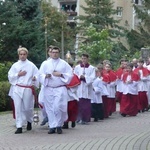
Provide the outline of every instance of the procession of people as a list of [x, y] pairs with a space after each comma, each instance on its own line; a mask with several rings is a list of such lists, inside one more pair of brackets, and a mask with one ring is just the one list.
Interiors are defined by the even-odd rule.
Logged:
[[27, 131], [32, 130], [33, 115], [35, 99], [35, 92], [34, 86], [40, 89], [38, 97], [38, 101], [42, 114], [42, 118], [41, 127], [47, 123], [48, 123], [48, 134], [62, 134], [64, 129], [69, 129], [69, 122], [71, 122], [71, 127], [74, 128], [77, 124], [88, 125], [92, 117], [94, 122], [107, 119], [116, 111], [116, 103], [120, 103], [120, 114], [122, 117], [135, 116], [139, 113], [143, 113], [149, 110], [150, 98], [150, 70], [149, 64], [145, 64], [144, 60], [140, 59], [139, 60], [133, 59], [133, 62], [125, 59], [120, 59], [120, 66], [116, 71], [112, 69], [113, 67], [109, 60], [104, 60], [103, 63], [98, 63], [95, 67], [89, 63], [89, 55], [84, 52], [81, 56], [81, 61], [77, 64], [71, 64], [60, 58], [60, 48], [55, 46], [50, 46], [48, 49], [49, 58], [42, 63], [39, 69], [30, 61], [27, 59], [29, 51], [24, 47], [19, 47], [18, 52], [19, 60], [13, 64], [8, 73], [8, 78], [11, 85], [9, 95], [13, 100], [16, 125], [16, 129], [15, 134], [19, 134], [23, 132], [23, 126], [26, 122], [27, 128], [26, 126]]

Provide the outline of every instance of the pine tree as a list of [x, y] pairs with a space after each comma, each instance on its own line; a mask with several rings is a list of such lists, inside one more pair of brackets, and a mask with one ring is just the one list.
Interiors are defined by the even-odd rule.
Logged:
[[119, 31], [123, 29], [124, 28], [118, 25], [119, 21], [120, 20], [115, 20], [113, 16], [114, 15], [116, 14], [116, 10], [114, 9], [113, 8], [113, 2], [112, 4], [111, 0], [85, 0], [87, 7], [81, 6], [84, 11], [86, 15], [80, 15], [79, 18], [81, 21], [80, 25], [78, 26], [81, 27], [83, 29], [91, 24], [92, 24], [94, 28], [96, 28], [97, 31], [101, 31], [103, 29], [109, 29], [109, 36], [113, 37], [117, 37], [118, 35], [123, 36], [123, 34]]
[[[100, 59], [109, 59], [111, 55], [111, 54], [116, 53], [115, 48], [115, 47], [110, 50], [110, 47], [116, 46], [116, 45], [118, 42], [118, 38], [125, 36], [123, 27], [119, 26], [119, 20], [117, 20], [113, 17], [116, 13], [117, 12], [114, 8], [113, 10], [113, 3], [110, 1], [112, 0], [85, 0], [86, 4], [86, 6], [82, 6], [83, 11], [84, 9], [85, 15], [82, 15], [77, 18], [78, 19], [80, 20], [78, 25], [80, 33], [79, 33], [81, 36], [81, 32], [84, 38], [84, 39], [80, 40], [83, 42], [84, 40], [84, 47], [89, 47], [89, 45], [93, 48], [92, 51], [92, 52], [87, 50], [88, 53], [93, 53], [98, 52], [95, 54], [97, 55], [96, 58], [98, 58], [92, 61], [94, 61]], [[99, 35], [102, 32], [100, 31], [107, 30], [108, 32], [108, 36], [106, 40], [107, 43], [108, 41], [110, 45], [109, 49], [105, 48], [103, 49], [99, 48], [99, 51], [97, 52], [99, 45], [97, 48], [92, 47], [93, 43], [97, 43], [99, 42], [99, 38], [95, 39], [92, 42], [90, 34], [87, 37], [85, 29], [86, 31], [91, 24], [94, 28], [95, 28]], [[126, 50], [126, 48], [122, 49], [122, 44], [119, 44], [117, 45], [120, 52], [117, 60], [116, 59], [114, 60], [112, 58], [112, 61], [117, 61], [121, 58], [122, 51]], [[83, 43], [82, 46], [83, 48]], [[120, 48], [118, 47], [121, 46]]]
[[2, 46], [0, 50], [1, 55], [0, 58], [1, 61], [16, 61], [17, 57], [17, 49], [20, 45], [26, 47], [29, 51], [29, 59], [33, 61], [33, 62], [37, 64], [41, 61], [42, 61], [42, 53], [41, 49], [43, 49], [44, 41], [41, 37], [42, 37], [42, 31], [40, 30], [40, 26], [41, 18], [39, 9], [40, 1], [34, 0], [34, 4], [32, 0], [23, 0], [25, 1], [17, 0], [7, 0], [2, 4], [4, 5], [0, 5], [0, 24], [5, 21], [6, 25], [1, 31], [0, 37]]
[[138, 30], [131, 30], [128, 34], [128, 39], [130, 47], [134, 52], [138, 51], [143, 47], [150, 47], [150, 1], [148, 0], [144, 0], [143, 2], [142, 0], [142, 5], [138, 5], [134, 4], [135, 11], [138, 18], [139, 19]]

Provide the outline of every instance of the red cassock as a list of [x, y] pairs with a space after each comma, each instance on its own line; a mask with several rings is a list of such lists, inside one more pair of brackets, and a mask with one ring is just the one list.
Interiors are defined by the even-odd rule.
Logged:
[[[75, 122], [77, 118], [78, 110], [78, 104], [77, 100], [71, 100], [73, 101], [69, 101], [68, 104], [68, 118], [66, 122], [70, 121]], [[77, 75], [75, 74], [74, 74], [72, 79], [70, 83], [66, 86], [68, 88], [72, 88], [77, 86], [81, 84], [81, 82]]]
[[[138, 95], [129, 94], [129, 93], [127, 94], [123, 94], [122, 97], [120, 107], [120, 113], [132, 116], [135, 116], [138, 112]], [[139, 77], [137, 73], [132, 72], [130, 75], [131, 75], [131, 80], [134, 81], [138, 81], [139, 79]], [[125, 83], [127, 78], [129, 74], [128, 72], [124, 74], [123, 76], [123, 80]]]
[[[123, 68], [118, 68], [120, 69], [116, 70], [116, 73], [115, 71], [117, 78], [121, 80], [122, 75], [125, 73], [125, 69]], [[116, 100], [120, 103], [121, 102], [122, 92], [118, 91], [116, 91]]]
[[[148, 102], [147, 91], [139, 91], [138, 94], [138, 110], [143, 110], [148, 108]], [[150, 71], [146, 68], [142, 67], [143, 68], [136, 68], [134, 71], [134, 72], [139, 73], [140, 69], [142, 71], [143, 75], [143, 77], [148, 77], [146, 76], [150, 75]]]
[[124, 73], [124, 69], [122, 68], [120, 68], [115, 72], [118, 79], [121, 79], [122, 74]]
[[[103, 97], [104, 112], [104, 115], [106, 119], [111, 113], [115, 112], [116, 108], [116, 103], [115, 98], [113, 98]], [[116, 81], [117, 77], [114, 71], [112, 70], [108, 71], [110, 72], [103, 71], [103, 81], [109, 84], [110, 83]]]
[[150, 76], [150, 72], [147, 68], [141, 67], [143, 68], [137, 68], [133, 71], [138, 74], [140, 70], [142, 70], [143, 76], [144, 77], [148, 76], [149, 74]]
[[[134, 81], [139, 81], [139, 77], [137, 73], [133, 72], [130, 73], [131, 77], [131, 80]], [[127, 71], [123, 76], [123, 82], [126, 82], [126, 80], [129, 74]]]

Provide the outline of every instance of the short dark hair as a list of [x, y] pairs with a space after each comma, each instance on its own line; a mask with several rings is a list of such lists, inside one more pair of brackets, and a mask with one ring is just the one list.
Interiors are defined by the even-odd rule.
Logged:
[[55, 46], [51, 49], [54, 50], [58, 50], [60, 53], [60, 48], [56, 46]]
[[120, 59], [120, 65], [121, 63], [122, 62], [128, 62], [128, 60], [124, 58]]
[[140, 63], [144, 63], [144, 60], [143, 59], [139, 59], [138, 62]]
[[97, 67], [98, 70], [103, 70], [103, 65], [102, 64], [98, 64]]
[[89, 55], [85, 53], [83, 53], [82, 56], [85, 57], [89, 58]]
[[127, 62], [127, 66], [133, 68], [133, 63], [129, 62], [128, 64]]

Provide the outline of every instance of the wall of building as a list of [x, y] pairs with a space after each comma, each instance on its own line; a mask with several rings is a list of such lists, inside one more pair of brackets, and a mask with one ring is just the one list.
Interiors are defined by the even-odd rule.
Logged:
[[[137, 20], [135, 15], [137, 15], [134, 12], [133, 5], [133, 1], [135, 0], [111, 0], [112, 3], [113, 1], [114, 9], [117, 9], [117, 7], [121, 7], [122, 9], [122, 15], [118, 16], [116, 11], [116, 15], [112, 16], [116, 19], [120, 20], [120, 21], [119, 25], [124, 27], [128, 29], [129, 30], [133, 29], [137, 29]], [[84, 0], [76, 0], [77, 7], [76, 9], [77, 13], [77, 15], [86, 15], [83, 10], [80, 6], [83, 5], [85, 8], [86, 4]], [[59, 7], [59, 5], [60, 1], [62, 2], [63, 1], [67, 2], [71, 1], [75, 1], [75, 0], [59, 0], [59, 3], [58, 1], [58, 0], [51, 0], [53, 6]], [[127, 48], [128, 46], [126, 41], [127, 40], [123, 38], [123, 39], [120, 40], [124, 43], [124, 44]]]

